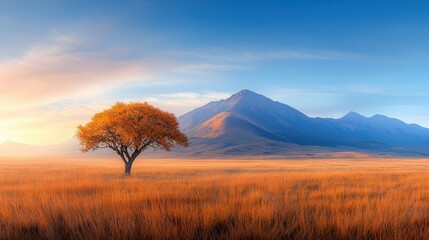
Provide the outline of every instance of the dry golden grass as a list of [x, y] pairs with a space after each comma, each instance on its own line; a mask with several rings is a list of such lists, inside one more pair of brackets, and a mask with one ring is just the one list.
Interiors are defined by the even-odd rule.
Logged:
[[123, 167], [119, 159], [94, 160], [70, 159], [0, 159], [0, 239], [282, 239], [429, 239], [429, 161], [424, 159], [371, 159], [362, 158], [355, 160], [336, 159], [322, 160], [188, 160], [137, 160], [131, 177], [122, 178]]

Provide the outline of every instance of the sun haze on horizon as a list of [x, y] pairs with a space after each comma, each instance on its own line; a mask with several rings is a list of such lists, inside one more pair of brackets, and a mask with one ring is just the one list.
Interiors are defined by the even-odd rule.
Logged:
[[295, 108], [310, 116], [339, 118], [352, 110], [366, 116], [381, 114], [429, 128], [429, 74], [427, 70], [429, 45], [427, 2], [375, 1], [344, 2], [304, 1], [295, 2], [273, 1], [258, 2], [232, 1], [199, 2], [183, 1], [90, 1], [20, 1], [4, 0], [0, 8], [0, 81], [0, 142], [9, 141], [40, 145], [60, 143], [74, 137], [77, 125], [87, 122], [92, 115], [118, 101], [147, 101], [156, 106], [179, 115], [214, 100], [224, 99], [242, 89], [249, 89]]

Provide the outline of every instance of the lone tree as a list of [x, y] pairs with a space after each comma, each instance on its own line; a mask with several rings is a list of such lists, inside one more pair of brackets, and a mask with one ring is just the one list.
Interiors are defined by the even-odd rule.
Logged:
[[161, 110], [147, 103], [132, 102], [128, 104], [119, 102], [110, 108], [94, 115], [89, 123], [83, 126], [78, 126], [76, 135], [81, 144], [81, 152], [93, 151], [102, 148], [112, 148], [121, 158], [125, 164], [125, 170], [124, 175], [130, 175], [130, 171], [133, 163], [140, 153], [149, 148], [159, 148], [169, 151], [173, 146], [180, 145], [186, 147], [188, 146], [187, 136], [180, 131], [176, 117], [172, 114]]

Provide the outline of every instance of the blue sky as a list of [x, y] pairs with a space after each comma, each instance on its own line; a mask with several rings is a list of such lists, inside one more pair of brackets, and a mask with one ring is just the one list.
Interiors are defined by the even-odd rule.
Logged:
[[54, 143], [67, 140], [73, 136], [76, 125], [86, 122], [92, 114], [118, 101], [146, 101], [180, 115], [209, 101], [223, 98], [242, 89], [249, 89], [290, 105], [311, 116], [338, 118], [350, 111], [355, 111], [367, 116], [379, 113], [429, 127], [429, 14], [429, 2], [421, 1], [164, 1], [129, 0], [120, 1], [5, 0], [0, 3], [0, 106], [0, 142], [8, 140], [35, 144]]

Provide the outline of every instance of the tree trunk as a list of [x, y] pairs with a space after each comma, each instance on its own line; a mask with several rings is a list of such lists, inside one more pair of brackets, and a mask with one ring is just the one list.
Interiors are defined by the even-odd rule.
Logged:
[[134, 160], [131, 160], [127, 163], [125, 163], [125, 170], [123, 175], [126, 176], [128, 176], [132, 173], [130, 173], [132, 165]]

